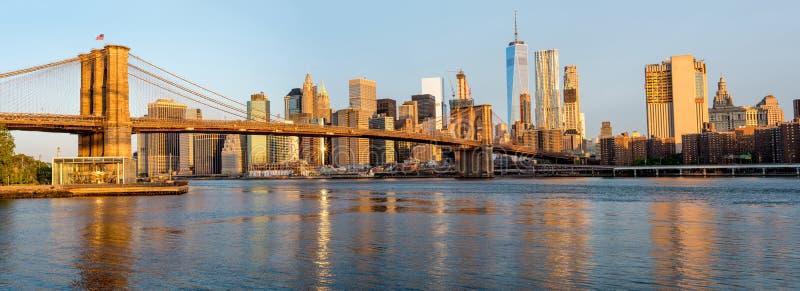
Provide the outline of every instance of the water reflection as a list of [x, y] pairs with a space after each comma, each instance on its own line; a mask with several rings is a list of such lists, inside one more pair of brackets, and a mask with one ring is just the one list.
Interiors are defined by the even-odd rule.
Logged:
[[75, 263], [80, 279], [73, 282], [74, 287], [89, 289], [127, 289], [129, 283], [128, 278], [131, 272], [133, 260], [130, 255], [132, 235], [130, 221], [136, 218], [130, 216], [134, 213], [135, 207], [129, 199], [112, 199], [96, 198], [93, 202], [81, 210], [80, 217], [88, 218], [82, 229], [81, 240], [82, 244], [79, 254]]
[[706, 204], [698, 201], [692, 202], [653, 202], [650, 207], [651, 217], [651, 227], [652, 255], [655, 263], [654, 278], [655, 283], [664, 286], [682, 288], [711, 287], [710, 280], [714, 275], [713, 261], [716, 254], [715, 245], [714, 211]]
[[188, 196], [154, 197], [19, 200], [9, 204], [0, 199], [0, 289], [64, 289], [68, 288], [139, 289], [378, 289], [606, 289], [697, 288], [796, 289], [800, 284], [797, 276], [800, 233], [800, 196], [796, 195], [796, 180], [774, 180], [767, 188], [728, 179], [718, 182], [708, 179], [702, 188], [693, 188], [680, 179], [670, 180], [680, 185], [643, 179], [613, 180], [616, 185], [602, 179], [568, 180], [499, 180], [482, 182], [429, 180], [384, 182], [332, 181], [197, 181]]

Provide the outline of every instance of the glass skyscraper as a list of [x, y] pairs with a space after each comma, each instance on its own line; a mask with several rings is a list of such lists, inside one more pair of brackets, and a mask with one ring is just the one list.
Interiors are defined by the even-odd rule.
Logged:
[[[528, 53], [528, 46], [522, 41], [518, 39], [516, 20], [516, 13], [515, 16], [515, 38], [513, 42], [510, 42], [506, 50], [507, 86], [508, 126], [513, 125], [515, 121], [520, 121], [523, 116], [530, 116], [530, 114], [521, 114], [520, 100], [522, 94], [529, 94], [529, 80]], [[532, 120], [521, 120], [529, 125]]]

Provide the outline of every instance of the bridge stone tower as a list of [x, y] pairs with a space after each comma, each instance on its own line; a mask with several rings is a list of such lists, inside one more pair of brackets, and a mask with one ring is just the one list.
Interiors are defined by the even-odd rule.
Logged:
[[455, 156], [456, 170], [459, 176], [463, 178], [494, 178], [493, 150], [492, 144], [493, 140], [493, 135], [492, 114], [491, 105], [477, 105], [475, 106], [467, 105], [451, 109], [451, 116], [454, 122], [454, 128], [457, 138], [476, 140], [480, 141], [481, 145], [475, 148], [466, 148], [462, 149], [456, 148], [454, 151]]
[[81, 65], [80, 116], [104, 117], [102, 129], [97, 132], [79, 135], [78, 156], [83, 157], [116, 157], [131, 158], [131, 139], [132, 127], [129, 106], [128, 57], [129, 48], [117, 45], [108, 45], [101, 49], [92, 50], [89, 54], [79, 54]]

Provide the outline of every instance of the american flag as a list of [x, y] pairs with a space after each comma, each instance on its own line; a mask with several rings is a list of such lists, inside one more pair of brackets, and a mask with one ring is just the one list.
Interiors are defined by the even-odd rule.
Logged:
[[104, 34], [99, 34], [96, 38], [96, 40], [104, 40]]

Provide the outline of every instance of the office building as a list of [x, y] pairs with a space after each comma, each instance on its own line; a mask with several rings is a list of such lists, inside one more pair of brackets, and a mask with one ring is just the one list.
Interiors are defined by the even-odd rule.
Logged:
[[[246, 143], [247, 150], [245, 154], [248, 168], [253, 165], [263, 165], [268, 163], [269, 159], [269, 140], [272, 136], [262, 135], [247, 135], [246, 138], [247, 142]], [[247, 102], [247, 118], [249, 121], [260, 122], [270, 122], [270, 102], [267, 96], [262, 92], [251, 95], [251, 100]]]
[[562, 115], [563, 109], [560, 96], [558, 50], [552, 49], [550, 50], [544, 50], [535, 52], [536, 69], [536, 98], [535, 102], [536, 112], [536, 128], [551, 129], [563, 129], [563, 119]]
[[243, 173], [241, 137], [240, 135], [228, 134], [225, 137], [221, 153], [221, 174], [229, 176], [239, 176]]
[[613, 137], [613, 133], [611, 123], [610, 121], [602, 121], [601, 125], [599, 139], [600, 137], [600, 139]]
[[[530, 101], [528, 53], [528, 47], [523, 41], [519, 40], [517, 26], [517, 17], [515, 11], [514, 28], [514, 41], [510, 42], [506, 49], [507, 108], [508, 112], [508, 117], [507, 124], [512, 125], [517, 121], [522, 121], [528, 125], [531, 121], [529, 117], [526, 121], [525, 116], [530, 117]], [[527, 96], [528, 105], [527, 109], [524, 105], [523, 95]]]
[[776, 125], [784, 121], [784, 112], [780, 107], [776, 98], [772, 95], [766, 95], [756, 106], [758, 113], [758, 125], [763, 126]]
[[410, 120], [411, 126], [410, 128], [404, 128], [413, 132], [415, 128], [419, 121], [418, 114], [418, 105], [416, 101], [407, 101], [398, 107], [398, 121], [401, 121], [401, 124], [405, 126], [406, 120]]
[[412, 101], [416, 102], [417, 106], [417, 123], [421, 124], [428, 119], [432, 119], [435, 123], [436, 113], [436, 105], [435, 96], [428, 94], [420, 94], [416, 95], [412, 95]]
[[793, 102], [794, 115], [793, 116], [796, 121], [800, 120], [800, 99], [794, 99]]
[[290, 116], [300, 114], [302, 111], [302, 90], [299, 88], [293, 88], [284, 98], [284, 107], [285, 111], [284, 113], [287, 120]]
[[645, 83], [648, 136], [662, 138], [673, 137], [676, 141], [676, 147], [680, 148], [681, 138], [684, 134], [700, 133], [704, 123], [708, 122], [708, 105], [706, 83], [706, 65], [702, 60], [698, 61], [691, 54], [682, 56], [673, 56], [659, 64], [650, 64], [645, 67]]
[[[362, 138], [336, 137], [332, 139], [332, 146], [333, 164], [337, 166], [358, 165], [368, 165], [370, 162], [369, 139]], [[332, 116], [333, 126], [339, 126], [357, 128], [368, 128], [368, 120], [359, 116], [366, 111], [353, 108], [337, 110]]]
[[443, 78], [439, 77], [431, 77], [427, 78], [421, 78], [421, 94], [428, 94], [434, 96], [435, 102], [435, 125], [437, 130], [443, 129], [444, 125], [444, 108], [443, 104], [444, 96], [444, 82]]
[[[194, 175], [194, 139], [195, 133], [181, 133], [179, 136], [179, 148], [179, 168], [178, 175]], [[200, 109], [187, 109], [185, 115], [185, 120], [202, 120], [202, 114]]]
[[[180, 169], [180, 156], [181, 150], [180, 137], [180, 133], [148, 133], [139, 135], [137, 140], [138, 148], [138, 173], [153, 177], [159, 175], [177, 174]], [[147, 117], [171, 120], [180, 120], [185, 119], [187, 109], [187, 105], [174, 102], [173, 99], [159, 99], [154, 102], [147, 104]]]
[[312, 81], [310, 74], [307, 73], [301, 90], [301, 108], [300, 112], [312, 115], [315, 113], [315, 107], [316, 89]]
[[583, 127], [582, 114], [580, 110], [580, 99], [577, 66], [566, 66], [564, 69], [564, 88], [563, 92], [564, 110], [564, 129], [567, 133], [579, 135], [582, 140], [585, 134]]
[[397, 118], [397, 109], [396, 100], [389, 98], [382, 99], [377, 99], [377, 109], [376, 114], [382, 114], [388, 117], [391, 117], [396, 120]]
[[[394, 162], [395, 160], [395, 143], [393, 140], [371, 139], [370, 142], [370, 164], [373, 166], [378, 166]], [[394, 131], [394, 118], [382, 114], [378, 114], [369, 119], [369, 128], [373, 129], [389, 131]]]
[[194, 140], [194, 175], [210, 175], [221, 174], [222, 164], [222, 158], [221, 154], [225, 139], [225, 135], [217, 134], [196, 134]]

